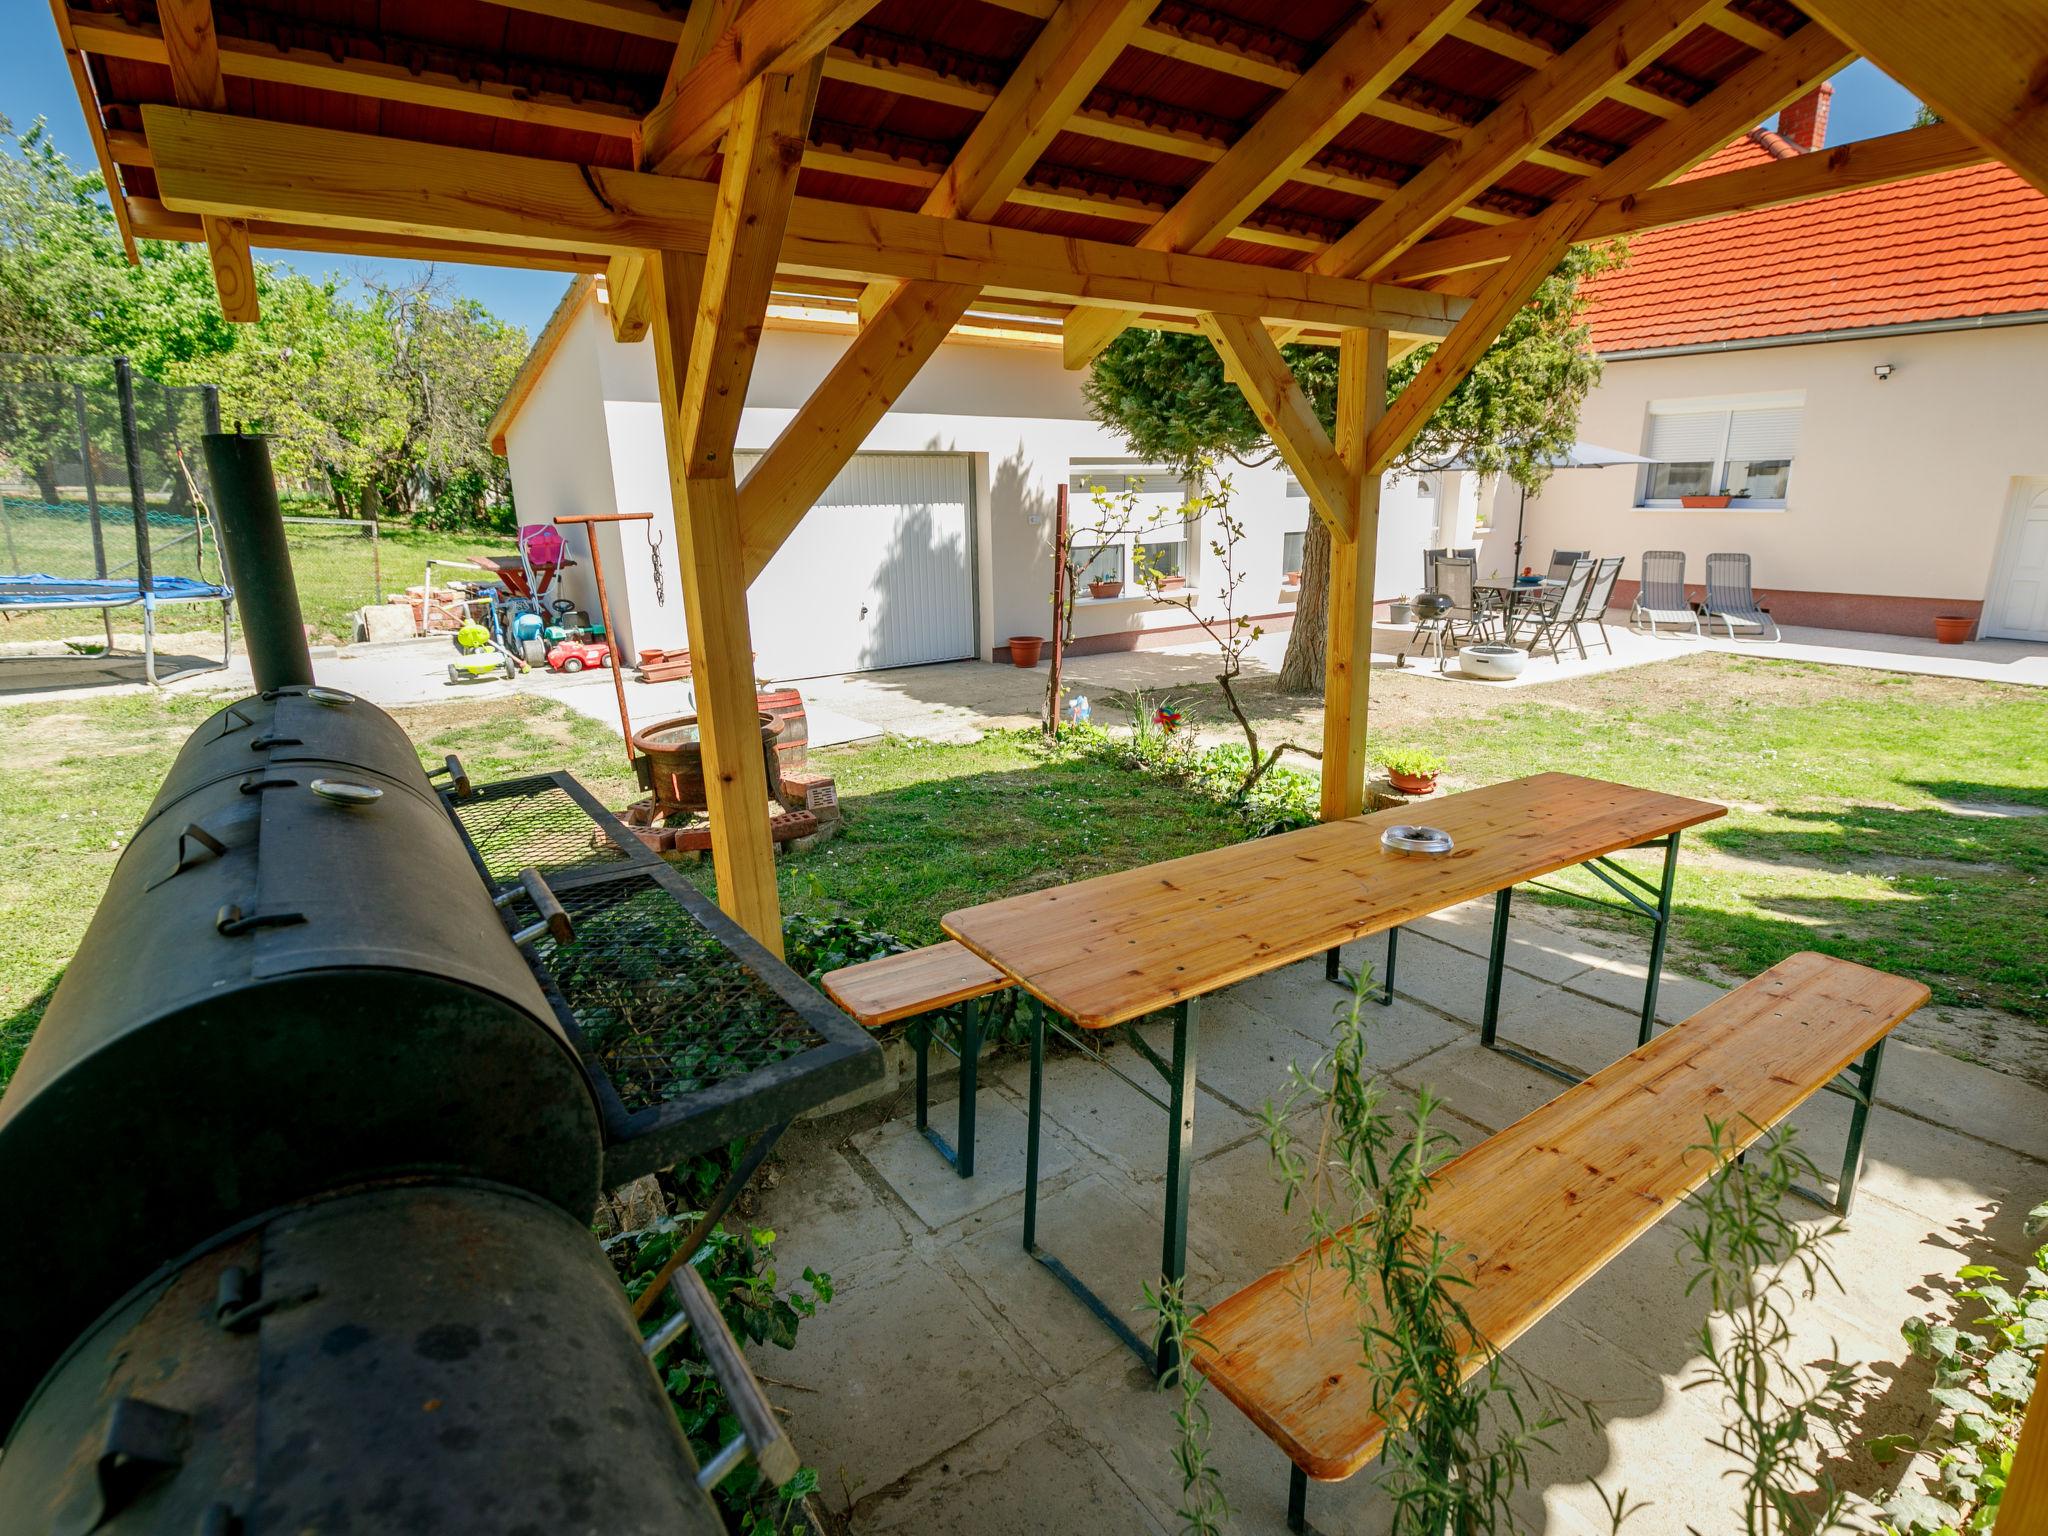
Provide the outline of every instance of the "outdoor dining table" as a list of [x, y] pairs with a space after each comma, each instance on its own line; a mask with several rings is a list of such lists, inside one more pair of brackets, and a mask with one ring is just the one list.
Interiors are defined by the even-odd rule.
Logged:
[[[1481, 1043], [1570, 1082], [1579, 1075], [1497, 1040], [1512, 887], [1583, 864], [1654, 926], [1637, 1044], [1652, 1037], [1681, 831], [1726, 814], [1718, 804], [1561, 773], [1543, 773], [1406, 807], [1345, 819], [950, 912], [941, 921], [947, 934], [1010, 976], [1032, 1001], [1023, 1246], [1153, 1368], [1162, 1374], [1173, 1363], [1168, 1339], [1147, 1342], [1035, 1238], [1045, 1036], [1048, 1028], [1089, 1049], [1048, 1020], [1048, 1012], [1088, 1031], [1119, 1029], [1165, 1081], [1165, 1100], [1132, 1082], [1168, 1114], [1161, 1276], [1171, 1286], [1185, 1275], [1195, 1102], [1198, 1000], [1210, 992], [1481, 896], [1496, 897]], [[1387, 827], [1420, 819], [1452, 835], [1452, 852], [1430, 856], [1389, 850], [1380, 841]], [[1614, 853], [1662, 843], [1662, 880], [1654, 882], [1613, 860]], [[1135, 1029], [1136, 1020], [1169, 1008], [1174, 1021], [1170, 1054], [1160, 1055]]]

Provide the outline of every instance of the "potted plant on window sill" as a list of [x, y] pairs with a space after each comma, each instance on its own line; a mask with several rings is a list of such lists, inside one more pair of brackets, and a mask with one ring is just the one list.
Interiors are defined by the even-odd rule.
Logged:
[[1718, 493], [1682, 495], [1680, 499], [1682, 506], [1689, 509], [1723, 509], [1729, 506], [1733, 498], [1733, 493], [1724, 489]]
[[1176, 591], [1183, 590], [1186, 585], [1186, 578], [1182, 575], [1167, 575], [1154, 578], [1149, 584], [1155, 591]]
[[1091, 598], [1098, 599], [1116, 598], [1122, 594], [1124, 584], [1121, 580], [1107, 579], [1095, 579], [1090, 582], [1088, 590]]
[[1443, 759], [1427, 748], [1411, 747], [1394, 749], [1381, 754], [1380, 761], [1393, 788], [1406, 794], [1421, 795], [1433, 792], [1444, 766]]

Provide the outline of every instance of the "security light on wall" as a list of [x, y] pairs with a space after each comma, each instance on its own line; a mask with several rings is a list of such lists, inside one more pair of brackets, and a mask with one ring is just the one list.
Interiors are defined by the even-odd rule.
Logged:
[[1873, 373], [1876, 379], [1881, 382], [1888, 380], [1894, 372], [1894, 365], [1887, 363], [1879, 363], [1873, 367]]

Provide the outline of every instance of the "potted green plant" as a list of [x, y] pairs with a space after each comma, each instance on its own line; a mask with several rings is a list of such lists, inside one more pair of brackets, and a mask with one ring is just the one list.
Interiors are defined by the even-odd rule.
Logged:
[[1418, 747], [1393, 748], [1380, 754], [1380, 762], [1394, 788], [1406, 794], [1421, 795], [1433, 792], [1444, 766], [1443, 760], [1430, 749]]
[[1691, 509], [1723, 509], [1731, 505], [1732, 493], [1725, 488], [1717, 493], [1681, 495], [1680, 500], [1683, 507]]
[[1089, 584], [1089, 592], [1092, 599], [1107, 599], [1121, 596], [1123, 589], [1123, 581], [1114, 579], [1094, 579]]

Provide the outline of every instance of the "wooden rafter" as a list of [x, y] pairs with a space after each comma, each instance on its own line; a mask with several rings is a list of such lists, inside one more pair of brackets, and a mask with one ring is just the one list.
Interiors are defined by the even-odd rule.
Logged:
[[1276, 344], [1260, 324], [1237, 317], [1206, 314], [1201, 321], [1202, 330], [1215, 345], [1225, 369], [1289, 467], [1306, 490], [1315, 509], [1341, 541], [1353, 538], [1357, 526], [1356, 481], [1346, 468]]
[[[609, 254], [658, 248], [705, 250], [715, 193], [703, 184], [640, 173], [151, 106], [142, 110], [165, 204], [183, 211], [532, 248]], [[1465, 303], [1448, 296], [1217, 259], [1141, 251], [1120, 245], [799, 197], [792, 208], [780, 266], [787, 275], [891, 279], [925, 278], [993, 290], [998, 297], [1103, 305], [1189, 315], [1212, 312], [1340, 327], [1380, 328], [1426, 338], [1446, 335]]]
[[1452, 333], [1425, 361], [1369, 435], [1364, 468], [1367, 477], [1385, 473], [1491, 345], [1509, 319], [1525, 304], [1575, 241], [1590, 208], [1582, 203], [1560, 203], [1538, 218], [1515, 256], [1491, 274]]
[[[1472, 0], [1390, 0], [1363, 13], [1181, 198], [1137, 243], [1143, 249], [1207, 254], [1231, 234], [1248, 214], [1312, 157], [1370, 101], [1413, 66], [1469, 7]], [[1082, 367], [1133, 320], [1132, 314], [1107, 311], [1077, 315], [1070, 321], [1063, 348], [1068, 367]]]
[[73, 83], [86, 119], [95, 155], [109, 197], [116, 226], [128, 262], [134, 266], [140, 259], [128, 204], [116, 166], [105, 115], [97, 89], [70, 24], [70, 14], [63, 0], [53, 0], [52, 13]]
[[1313, 262], [1313, 269], [1333, 276], [1374, 272], [1419, 240], [1433, 227], [1533, 149], [1560, 132], [1615, 83], [1633, 75], [1697, 26], [1714, 0], [1625, 0], [1547, 68], [1530, 73], [1471, 134], [1425, 165], [1410, 181]]
[[642, 127], [641, 166], [657, 173], [671, 173], [716, 146], [741, 95], [752, 82], [769, 73], [792, 74], [803, 68], [874, 4], [876, 0], [757, 0], [743, 8], [697, 63], [649, 113]]
[[[1615, 210], [1633, 207], [1644, 194], [1686, 171], [1751, 126], [1827, 78], [1850, 58], [1848, 48], [1822, 28], [1809, 25], [1770, 51], [1742, 65], [1685, 117], [1658, 125], [1602, 173], [1577, 189], [1573, 201], [1585, 210], [1590, 223], [1599, 204]], [[1525, 245], [1536, 226], [1533, 219], [1418, 244], [1387, 265], [1387, 275], [1432, 275], [1507, 260]], [[1606, 235], [1625, 232], [1609, 226]]]
[[[158, 8], [166, 63], [171, 74], [174, 97], [182, 106], [218, 112], [226, 108], [227, 101], [211, 0], [160, 0]], [[259, 300], [247, 229], [241, 220], [203, 213], [202, 227], [223, 315], [230, 321], [249, 324], [259, 318]]]
[[2041, 191], [2048, 194], [2048, 10], [2036, 0], [1973, 0], [1967, 5], [1930, 7], [1921, 0], [1818, 0], [1802, 9], [1931, 106], [1941, 117], [1969, 133]]
[[642, 340], [647, 334], [651, 318], [649, 286], [646, 279], [645, 256], [621, 254], [611, 257], [606, 269], [606, 296], [609, 321], [616, 341], [629, 344]]
[[740, 490], [740, 521], [744, 538], [743, 578], [753, 581], [977, 297], [973, 286], [918, 282], [897, 285], [748, 475]]
[[[1624, 196], [1596, 199], [1578, 238], [1592, 241], [1791, 203], [1862, 187], [1881, 185], [1982, 163], [1993, 157], [1982, 145], [1954, 125], [1942, 123], [1854, 142], [1784, 160]], [[1404, 281], [1458, 271], [1507, 259], [1527, 236], [1532, 220], [1472, 233], [1419, 245], [1390, 266], [1388, 275]]]

